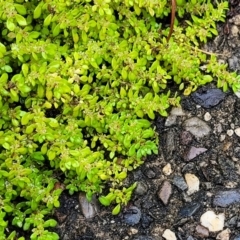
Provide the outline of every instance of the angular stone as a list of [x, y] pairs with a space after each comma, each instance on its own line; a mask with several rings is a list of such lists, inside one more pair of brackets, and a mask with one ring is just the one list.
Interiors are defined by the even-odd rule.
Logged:
[[212, 117], [209, 112], [206, 112], [204, 116], [204, 120], [206, 121], [210, 121]]
[[201, 205], [200, 203], [192, 202], [191, 202], [187, 204], [180, 209], [178, 215], [183, 218], [190, 217], [192, 216], [200, 209]]
[[135, 192], [135, 194], [139, 195], [143, 195], [147, 193], [148, 189], [148, 187], [146, 183], [142, 181], [141, 181], [139, 182], [138, 182], [137, 186], [134, 192]]
[[220, 191], [214, 196], [213, 203], [214, 206], [227, 207], [231, 205], [236, 203], [240, 203], [240, 189], [236, 189], [232, 190]]
[[200, 219], [201, 225], [207, 228], [211, 232], [215, 232], [223, 230], [225, 217], [224, 213], [219, 214], [217, 215], [212, 211], [207, 211], [202, 215]]
[[198, 178], [193, 174], [191, 174], [187, 173], [186, 175], [185, 173], [185, 179], [188, 186], [188, 189], [187, 194], [190, 195], [198, 191], [199, 189], [200, 182]]
[[80, 193], [79, 196], [79, 201], [82, 212], [85, 218], [88, 219], [95, 217], [97, 213], [99, 210], [99, 206], [97, 201], [96, 196], [93, 196], [91, 201], [89, 202], [87, 199], [85, 194], [84, 193]]
[[158, 193], [159, 198], [160, 198], [164, 205], [167, 205], [169, 201], [170, 197], [172, 193], [172, 186], [169, 181], [164, 181]]
[[217, 235], [216, 239], [219, 240], [229, 240], [230, 238], [230, 232], [231, 234], [230, 228], [229, 230], [228, 228], [224, 230]]
[[171, 229], [166, 229], [163, 234], [162, 237], [166, 239], [167, 240], [177, 240], [175, 233], [170, 230]]
[[209, 235], [209, 230], [206, 228], [200, 225], [199, 224], [196, 228], [197, 237], [198, 236], [202, 238], [208, 237]]
[[234, 131], [237, 136], [240, 137], [240, 126], [238, 129], [237, 127]]
[[166, 120], [165, 122], [165, 126], [168, 127], [172, 126], [172, 125], [176, 124], [177, 116], [173, 115], [169, 115]]
[[123, 219], [125, 223], [129, 225], [133, 225], [138, 224], [141, 218], [141, 213], [140, 209], [134, 206], [130, 206], [123, 214]]
[[205, 89], [203, 88], [196, 92], [195, 92], [191, 95], [194, 101], [195, 102], [205, 108], [210, 108], [215, 106], [219, 104], [225, 97], [225, 93], [224, 93], [219, 89]]
[[195, 137], [200, 138], [201, 138], [208, 135], [210, 133], [211, 129], [206, 123], [197, 117], [193, 117], [191, 118], [186, 120], [183, 124], [185, 130], [191, 132]]
[[172, 172], [171, 164], [169, 162], [168, 164], [164, 166], [162, 170], [165, 176], [166, 175], [167, 176], [171, 174]]
[[186, 155], [185, 158], [186, 161], [189, 161], [195, 158], [199, 155], [207, 151], [209, 149], [203, 148], [199, 148], [192, 146]]
[[187, 189], [188, 187], [183, 177], [178, 175], [177, 175], [175, 176], [174, 176], [173, 180], [173, 184], [179, 188], [179, 189], [183, 191]]
[[171, 130], [169, 130], [168, 132], [167, 130], [166, 139], [166, 159], [171, 159], [176, 148], [176, 144], [175, 142], [176, 138], [175, 136], [175, 132]]

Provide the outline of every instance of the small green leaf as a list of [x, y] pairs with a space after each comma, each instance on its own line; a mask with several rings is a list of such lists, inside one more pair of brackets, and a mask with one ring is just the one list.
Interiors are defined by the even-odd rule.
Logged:
[[26, 19], [22, 16], [18, 14], [15, 15], [16, 20], [20, 26], [26, 26], [27, 24], [27, 23]]
[[99, 200], [101, 204], [105, 206], [109, 206], [111, 203], [111, 201], [107, 198], [103, 196], [99, 197]]
[[8, 18], [6, 24], [7, 27], [9, 31], [14, 31], [16, 26], [15, 25], [10, 18]]
[[40, 17], [42, 13], [42, 3], [44, 2], [40, 2], [36, 8], [35, 9], [33, 13], [33, 18], [36, 19], [40, 18]]
[[112, 210], [112, 214], [115, 215], [119, 214], [119, 213], [121, 209], [121, 205], [119, 204]]

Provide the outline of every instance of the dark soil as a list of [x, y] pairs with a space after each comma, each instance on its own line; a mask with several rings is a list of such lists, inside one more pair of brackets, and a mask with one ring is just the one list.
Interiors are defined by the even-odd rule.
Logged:
[[[124, 239], [143, 240], [156, 240], [165, 239], [162, 235], [166, 229], [170, 229], [177, 238], [171, 237], [166, 239], [174, 239], [210, 239], [235, 240], [240, 239], [240, 134], [240, 99], [234, 94], [229, 92], [225, 94], [221, 93], [215, 97], [216, 92], [214, 85], [209, 85], [201, 89], [196, 94], [182, 100], [182, 108], [173, 109], [168, 119], [158, 117], [154, 123], [160, 137], [160, 154], [156, 156], [149, 156], [144, 165], [129, 175], [128, 184], [138, 181], [138, 186], [129, 205], [117, 216], [111, 216], [111, 208], [105, 208], [95, 203], [97, 213], [95, 217], [88, 219], [84, 217], [78, 195], [70, 196], [65, 192], [61, 197], [61, 207], [55, 211], [55, 216], [59, 223], [56, 229], [62, 240], [85, 240], [89, 239], [100, 240], [120, 240]], [[229, 64], [229, 69], [240, 72], [240, 1], [229, 0], [230, 9], [226, 23], [219, 25], [219, 36], [213, 41], [204, 47], [206, 51], [219, 53], [220, 60]], [[225, 217], [223, 228], [215, 232], [209, 230], [201, 225], [200, 217], [210, 209], [217, 214], [223, 213]], [[200, 184], [199, 189], [191, 193], [186, 180], [186, 175], [198, 177]], [[203, 121], [189, 127], [189, 122], [194, 116]], [[203, 100], [198, 101], [203, 96]]]

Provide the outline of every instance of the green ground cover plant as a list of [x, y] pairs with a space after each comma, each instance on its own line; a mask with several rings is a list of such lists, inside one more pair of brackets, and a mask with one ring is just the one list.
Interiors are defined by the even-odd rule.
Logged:
[[0, 240], [25, 239], [23, 231], [29, 232], [30, 239], [36, 240], [59, 239], [58, 235], [47, 228], [53, 227], [58, 223], [50, 217], [54, 207], [59, 207], [59, 197], [63, 189], [58, 187], [60, 181], [71, 194], [78, 191], [84, 191], [89, 201], [93, 194], [97, 194], [101, 203], [106, 206], [112, 205], [112, 213], [117, 214], [130, 199], [136, 183], [131, 186], [126, 186], [124, 180], [130, 172], [143, 164], [146, 155], [158, 153], [158, 137], [150, 121], [157, 115], [167, 116], [167, 110], [172, 106], [177, 106], [180, 101], [180, 94], [188, 95], [204, 84], [214, 81], [226, 92], [230, 86], [235, 92], [240, 88], [239, 77], [236, 73], [228, 73], [226, 65], [220, 65], [215, 55], [206, 53], [198, 48], [217, 33], [216, 22], [223, 21], [228, 6], [226, 1], [192, 0], [177, 0], [177, 9], [173, 36], [167, 41], [169, 30], [169, 17], [171, 10], [171, 2], [166, 0], [66, 0], [0, 0], [0, 182]]

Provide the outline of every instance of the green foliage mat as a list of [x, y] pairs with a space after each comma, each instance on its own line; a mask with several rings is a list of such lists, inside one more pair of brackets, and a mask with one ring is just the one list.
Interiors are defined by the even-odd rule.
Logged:
[[[59, 180], [71, 194], [77, 191], [85, 191], [89, 200], [93, 194], [97, 194], [101, 203], [106, 206], [114, 204], [112, 214], [118, 214], [122, 206], [128, 202], [136, 185], [124, 186], [124, 180], [129, 172], [141, 165], [148, 154], [158, 153], [157, 141], [158, 137], [150, 124], [156, 113], [166, 117], [168, 108], [179, 104], [181, 91], [187, 96], [198, 87], [214, 80], [225, 92], [230, 86], [235, 92], [240, 88], [239, 77], [234, 73], [228, 73], [225, 65], [219, 65], [215, 55], [203, 52], [199, 48], [207, 39], [217, 34], [216, 21], [223, 21], [227, 8], [227, 1], [190, 0], [177, 0], [177, 11], [174, 32], [168, 43], [166, 39], [169, 32], [169, 15], [171, 11], [171, 2], [166, 0], [39, 0], [0, 0], [0, 145], [0, 239], [26, 239], [19, 233], [23, 230], [30, 232], [31, 239], [46, 240], [58, 239], [58, 235], [46, 229], [56, 225], [56, 221], [49, 218], [53, 208], [59, 206], [58, 198], [62, 190], [59, 186]], [[103, 188], [108, 185], [107, 195], [102, 194]], [[21, 231], [12, 231], [13, 226]], [[178, 89], [172, 93], [171, 89]]]

